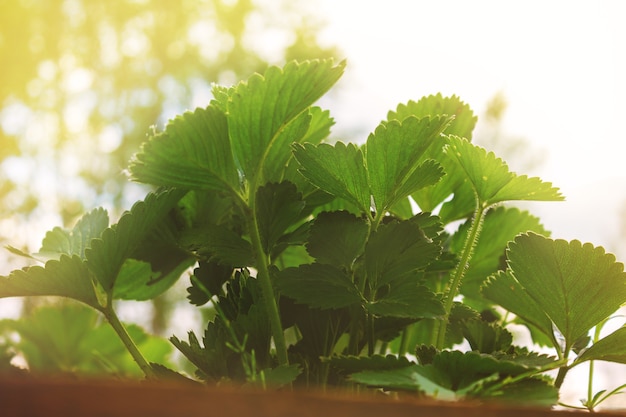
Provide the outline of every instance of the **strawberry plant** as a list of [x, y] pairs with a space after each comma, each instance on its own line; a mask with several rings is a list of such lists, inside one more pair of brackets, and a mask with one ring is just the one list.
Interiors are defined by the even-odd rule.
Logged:
[[[564, 198], [551, 183], [511, 172], [502, 160], [471, 142], [476, 116], [458, 97], [429, 96], [397, 106], [362, 143], [327, 142], [333, 121], [328, 112], [313, 105], [341, 77], [345, 64], [328, 60], [286, 64], [285, 68], [272, 67], [232, 87], [215, 86], [210, 105], [178, 116], [149, 138], [131, 161], [128, 169], [131, 179], [156, 188], [110, 226], [107, 213], [99, 208], [88, 213], [70, 230], [56, 228], [46, 234], [40, 252], [31, 256], [11, 248], [15, 252], [42, 262], [0, 278], [0, 297], [52, 295], [75, 299], [101, 313], [148, 379], [178, 374], [169, 367], [146, 358], [116, 314], [116, 300], [149, 300], [165, 291], [182, 276], [189, 276], [188, 301], [215, 311], [202, 335], [172, 336], [170, 341], [196, 368], [194, 379], [209, 383], [231, 381], [260, 386], [352, 387], [359, 385], [447, 399], [492, 399], [555, 405], [561, 385], [570, 369], [584, 362], [600, 360], [626, 363], [626, 333], [622, 328], [602, 338], [590, 337], [626, 300], [624, 266], [600, 247], [550, 238], [537, 216], [508, 205], [513, 201], [558, 201]], [[540, 354], [516, 343], [510, 324], [525, 325], [535, 344], [552, 348], [554, 355]], [[592, 409], [605, 391], [585, 402]]]

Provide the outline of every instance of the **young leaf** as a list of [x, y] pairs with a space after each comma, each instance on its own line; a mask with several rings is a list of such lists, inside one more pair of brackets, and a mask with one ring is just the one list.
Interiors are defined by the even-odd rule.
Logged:
[[320, 263], [328, 264], [350, 268], [353, 262], [363, 251], [368, 232], [368, 224], [362, 219], [358, 218], [352, 214], [345, 211], [336, 211], [332, 212], [323, 212], [318, 215], [311, 226], [308, 242], [306, 246], [308, 253]]
[[261, 187], [257, 190], [256, 203], [255, 208], [261, 240], [265, 253], [269, 255], [278, 241], [283, 235], [288, 228], [302, 218], [302, 212], [305, 206], [302, 196], [291, 182], [282, 182], [280, 183], [269, 183]]
[[97, 208], [86, 214], [78, 221], [71, 231], [56, 227], [51, 231], [47, 232], [43, 240], [41, 248], [39, 252], [43, 254], [58, 254], [77, 255], [81, 258], [84, 258], [85, 249], [90, 245], [91, 239], [98, 238], [107, 226], [109, 221], [107, 211], [101, 208]]
[[233, 153], [246, 178], [250, 179], [255, 178], [260, 171], [265, 172], [264, 181], [281, 181], [275, 176], [283, 171], [291, 155], [289, 144], [300, 140], [307, 134], [312, 116], [303, 112], [325, 93], [339, 78], [343, 73], [344, 63], [335, 66], [332, 60], [316, 60], [299, 63], [291, 62], [282, 69], [275, 67], [269, 67], [263, 75], [256, 74], [237, 86], [228, 104], [228, 121]]
[[131, 178], [140, 182], [162, 186], [221, 191], [236, 194], [240, 192], [239, 175], [234, 162], [229, 139], [226, 115], [215, 107], [211, 106], [203, 109], [199, 108], [192, 113], [188, 112], [170, 121], [164, 131], [151, 137], [142, 147], [140, 152], [136, 154], [130, 164]]
[[552, 201], [564, 200], [557, 188], [552, 187], [551, 183], [544, 183], [538, 178], [529, 178], [525, 176], [519, 176], [509, 171], [507, 165], [493, 154], [480, 147], [473, 145], [465, 139], [453, 136], [448, 138], [448, 146], [445, 153], [461, 167], [475, 192], [480, 204], [489, 206], [499, 202], [517, 200]]
[[623, 327], [601, 339], [583, 352], [575, 361], [577, 363], [583, 362], [589, 360], [600, 360], [626, 364], [626, 327]]
[[387, 212], [391, 206], [418, 190], [435, 183], [443, 176], [443, 172], [439, 164], [431, 160], [423, 161], [423, 154], [440, 135], [451, 119], [440, 117], [426, 117], [419, 119], [415, 117], [408, 117], [401, 122], [395, 121], [383, 123], [368, 138], [366, 146], [366, 157], [369, 181], [377, 212]]
[[334, 146], [326, 144], [314, 145], [306, 143], [293, 145], [294, 156], [301, 166], [300, 172], [313, 184], [327, 193], [346, 200], [357, 206], [362, 213], [369, 213], [371, 204], [370, 191], [362, 151], [353, 144], [345, 144], [338, 141]]
[[361, 295], [354, 284], [345, 272], [334, 266], [325, 264], [313, 263], [290, 268], [275, 272], [275, 283], [282, 294], [293, 299], [297, 302], [314, 308], [327, 309], [336, 309], [361, 303]]
[[402, 121], [408, 117], [413, 116], [419, 118], [436, 115], [453, 117], [452, 121], [445, 130], [445, 134], [460, 136], [471, 140], [473, 130], [477, 121], [477, 116], [474, 115], [470, 107], [456, 96], [444, 97], [440, 94], [424, 97], [418, 101], [410, 101], [406, 104], [399, 104], [396, 110], [388, 112], [387, 121], [395, 120]]
[[45, 296], [59, 296], [71, 298], [80, 301], [97, 309], [101, 309], [94, 287], [93, 276], [83, 261], [76, 255], [70, 256], [62, 254], [59, 260], [49, 260], [44, 267], [38, 266], [32, 266], [24, 269], [12, 271], [10, 276], [0, 276], [0, 297]]
[[566, 349], [571, 348], [574, 342], [585, 335], [594, 326], [614, 312], [626, 301], [626, 275], [622, 264], [616, 261], [614, 256], [606, 253], [602, 247], [595, 247], [588, 243], [584, 245], [577, 241], [552, 240], [533, 233], [517, 236], [514, 242], [510, 243], [507, 252], [508, 264], [512, 275], [538, 308], [546, 314], [565, 338]]

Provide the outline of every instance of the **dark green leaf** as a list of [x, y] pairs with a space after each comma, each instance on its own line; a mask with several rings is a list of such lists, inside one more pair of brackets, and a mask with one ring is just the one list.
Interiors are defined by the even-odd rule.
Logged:
[[309, 239], [306, 246], [309, 253], [312, 256], [319, 262], [343, 267], [347, 269], [351, 267], [353, 262], [363, 251], [368, 232], [368, 226], [365, 221], [345, 211], [337, 211], [333, 212], [323, 212], [318, 215], [311, 226]]
[[463, 324], [463, 334], [465, 338], [469, 343], [472, 349], [481, 353], [492, 353], [500, 351], [505, 351], [511, 346], [513, 338], [512, 334], [504, 328], [494, 323], [489, 323], [479, 320], [471, 320]]
[[324, 361], [329, 363], [334, 367], [341, 369], [344, 373], [353, 373], [368, 370], [387, 370], [405, 368], [412, 363], [405, 357], [400, 357], [393, 355], [373, 355], [371, 356], [335, 356], [328, 358], [324, 358]]
[[362, 152], [356, 145], [337, 142], [334, 146], [327, 144], [314, 145], [310, 144], [293, 144], [294, 156], [301, 167], [300, 172], [314, 185], [326, 192], [354, 204], [363, 213], [369, 213], [371, 201], [366, 169]]
[[365, 263], [368, 278], [373, 288], [377, 288], [388, 283], [393, 280], [418, 270], [423, 270], [438, 257], [441, 251], [441, 247], [426, 236], [419, 226], [409, 220], [399, 222], [393, 222], [386, 224], [381, 224], [377, 230], [371, 234], [365, 250]]
[[293, 184], [289, 182], [283, 182], [279, 183], [269, 183], [259, 188], [257, 192], [255, 208], [259, 231], [264, 250], [266, 254], [270, 254], [278, 241], [289, 228], [302, 218], [302, 212], [305, 206], [304, 202], [301, 195]]
[[[124, 262], [137, 251], [151, 233], [162, 224], [166, 216], [185, 192], [181, 190], [171, 190], [155, 194], [149, 194], [144, 201], [136, 202], [129, 212], [124, 213], [117, 224], [103, 231], [101, 238], [92, 240], [91, 247], [86, 250], [87, 265], [101, 284], [106, 292], [112, 294], [117, 279]], [[143, 286], [146, 282], [140, 281], [138, 285]]]
[[296, 268], [290, 268], [276, 272], [275, 281], [278, 288], [282, 294], [293, 299], [297, 302], [314, 308], [327, 309], [336, 309], [361, 303], [361, 297], [354, 284], [345, 272], [332, 265], [315, 263], [308, 265], [302, 265]]
[[415, 279], [408, 276], [403, 279], [394, 280], [389, 283], [388, 291], [382, 296], [373, 301], [369, 302], [366, 307], [369, 313], [379, 316], [384, 316], [406, 318], [435, 318], [444, 315], [444, 309], [440, 300], [428, 288], [418, 285]]
[[194, 269], [194, 272], [190, 279], [191, 285], [187, 290], [190, 303], [198, 306], [206, 304], [214, 295], [222, 295], [223, 291], [222, 288], [225, 282], [232, 276], [233, 270], [232, 266], [223, 265], [213, 262], [201, 262], [198, 267]]

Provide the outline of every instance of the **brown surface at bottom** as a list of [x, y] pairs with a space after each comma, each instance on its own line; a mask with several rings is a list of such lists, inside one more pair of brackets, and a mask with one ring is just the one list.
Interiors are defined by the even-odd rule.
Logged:
[[[524, 408], [511, 408], [493, 405], [475, 405], [463, 403], [422, 402], [406, 400], [398, 401], [382, 397], [364, 396], [352, 397], [335, 393], [327, 394], [296, 392], [267, 392], [229, 388], [207, 388], [157, 384], [117, 383], [110, 381], [90, 381], [20, 380], [12, 381], [0, 380], [0, 415], [4, 417], [97, 416], [160, 417], [171, 416], [180, 417], [187, 416], [202, 417], [206, 416], [267, 417], [299, 416], [306, 417], [347, 417], [351, 416], [368, 417], [405, 416], [418, 417], [556, 417], [582, 415], [574, 412]], [[607, 416], [626, 415], [626, 413], [596, 413], [595, 416]]]

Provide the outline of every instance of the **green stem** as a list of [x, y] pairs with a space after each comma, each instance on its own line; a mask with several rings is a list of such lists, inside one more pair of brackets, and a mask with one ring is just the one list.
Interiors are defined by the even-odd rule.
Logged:
[[143, 372], [147, 379], [157, 379], [153, 369], [141, 353], [123, 325], [119, 319], [113, 308], [109, 305], [105, 309], [101, 310], [105, 317], [137, 364]]
[[270, 326], [276, 349], [277, 358], [280, 365], [289, 365], [286, 341], [284, 335], [277, 302], [270, 276], [269, 269], [269, 260], [268, 256], [265, 252], [262, 244], [257, 220], [255, 210], [255, 199], [251, 194], [250, 203], [250, 216], [252, 223], [249, 231], [254, 252], [257, 261], [256, 266], [258, 272], [257, 277], [262, 293], [263, 303], [270, 322]]
[[488, 207], [479, 202], [473, 217], [472, 223], [464, 245], [459, 263], [453, 273], [447, 290], [444, 295], [444, 317], [439, 323], [437, 330], [437, 342], [436, 347], [440, 350], [444, 348], [447, 323], [454, 303], [454, 299], [458, 293], [462, 280], [468, 267], [481, 231], [484, 216]]

